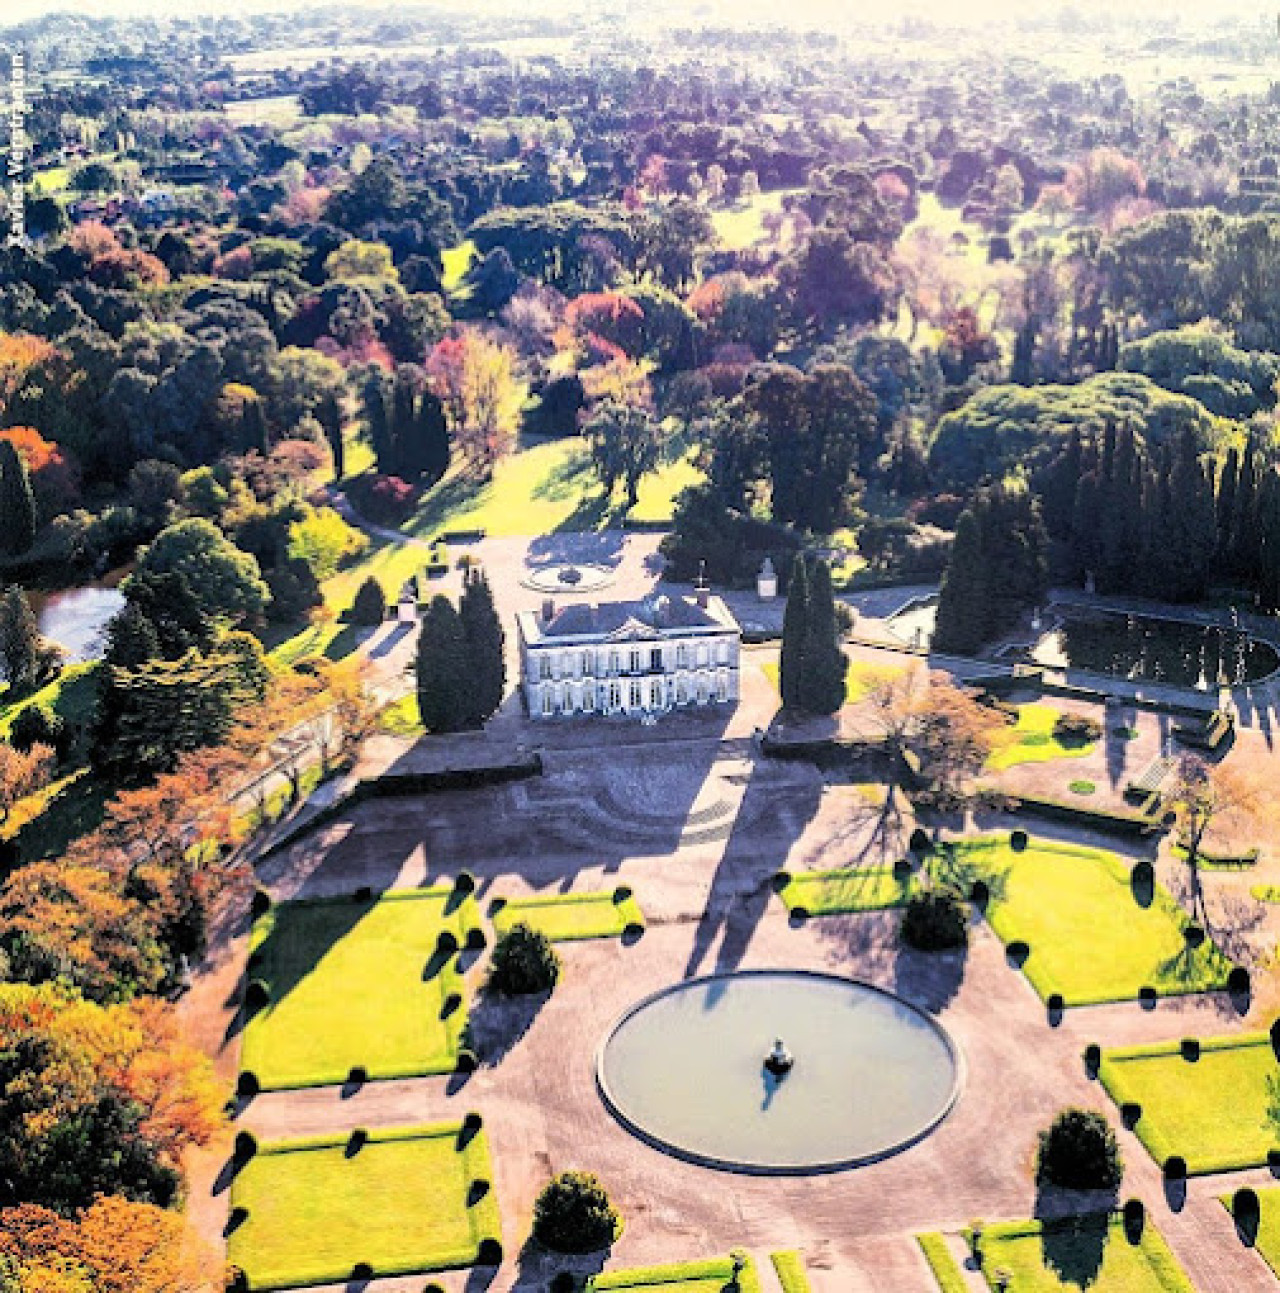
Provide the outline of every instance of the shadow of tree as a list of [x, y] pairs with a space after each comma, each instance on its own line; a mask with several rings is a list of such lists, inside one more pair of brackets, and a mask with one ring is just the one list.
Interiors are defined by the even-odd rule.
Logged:
[[549, 999], [549, 992], [508, 998], [482, 988], [475, 998], [463, 1034], [463, 1045], [473, 1050], [482, 1065], [494, 1067], [514, 1048], [530, 1029], [538, 1014]]
[[569, 1273], [575, 1278], [577, 1288], [583, 1287], [589, 1278], [600, 1273], [608, 1259], [611, 1250], [607, 1249], [588, 1254], [572, 1255], [555, 1253], [545, 1248], [531, 1237], [525, 1242], [520, 1251], [512, 1289], [543, 1293], [553, 1286], [553, 1282], [560, 1273]]
[[1118, 1198], [1116, 1191], [1072, 1191], [1050, 1186], [1039, 1186], [1034, 1214], [1041, 1223], [1042, 1258], [1045, 1266], [1063, 1285], [1085, 1289], [1096, 1282], [1101, 1271], [1107, 1244], [1113, 1237], [1111, 1222]]

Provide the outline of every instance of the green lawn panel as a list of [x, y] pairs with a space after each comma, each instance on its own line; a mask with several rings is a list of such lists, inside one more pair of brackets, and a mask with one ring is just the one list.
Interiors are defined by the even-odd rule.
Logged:
[[866, 867], [785, 874], [779, 882], [778, 895], [790, 912], [800, 910], [816, 916], [879, 910], [904, 905], [913, 890], [914, 882], [909, 875], [900, 876], [890, 867]]
[[1084, 742], [1064, 743], [1054, 736], [1053, 728], [1062, 711], [1042, 703], [1031, 703], [1019, 707], [1017, 723], [999, 736], [997, 747], [988, 758], [987, 766], [990, 770], [999, 771], [1019, 764], [1036, 763], [1068, 758], [1080, 758], [1092, 754], [1097, 742]]
[[517, 924], [523, 923], [541, 932], [552, 941], [566, 941], [620, 936], [630, 927], [644, 928], [644, 915], [634, 896], [619, 897], [614, 891], [599, 893], [571, 893], [506, 900], [491, 915], [496, 932], [500, 937]]
[[801, 1254], [794, 1250], [771, 1253], [772, 1263], [784, 1293], [811, 1293], [811, 1288]]
[[[251, 1290], [268, 1290], [350, 1280], [355, 1266], [367, 1262], [376, 1277], [458, 1268], [475, 1264], [484, 1238], [499, 1239], [501, 1231], [489, 1153], [483, 1129], [460, 1146], [459, 1123], [376, 1132], [353, 1154], [346, 1136], [263, 1146], [238, 1175], [232, 1187], [232, 1207], [248, 1212], [229, 1237], [229, 1259], [247, 1274]], [[489, 1183], [482, 1191], [471, 1189], [476, 1181]]]
[[588, 1289], [596, 1291], [642, 1289], [670, 1289], [685, 1293], [761, 1293], [759, 1276], [753, 1259], [749, 1259], [738, 1279], [737, 1289], [732, 1285], [733, 1263], [729, 1257], [697, 1262], [639, 1268], [597, 1275], [588, 1285]]
[[1182, 934], [1189, 920], [1166, 891], [1157, 884], [1146, 907], [1134, 895], [1128, 864], [1108, 851], [1032, 839], [1024, 851], [1015, 852], [1004, 836], [960, 842], [955, 851], [956, 867], [968, 877], [984, 879], [992, 892], [986, 918], [1004, 943], [1024, 942], [1031, 949], [1022, 971], [1044, 999], [1057, 992], [1068, 1006], [1135, 999], [1145, 986], [1164, 996], [1225, 988], [1231, 964], [1210, 940], [1191, 950]]
[[465, 1003], [448, 1008], [452, 996], [466, 997], [455, 959], [435, 953], [440, 934], [448, 930], [462, 945], [468, 929], [480, 923], [474, 899], [459, 899], [449, 887], [389, 892], [368, 903], [342, 899], [279, 904], [256, 922], [252, 947], [258, 958], [249, 975], [266, 983], [272, 996], [268, 1006], [251, 1017], [245, 1028], [241, 1067], [254, 1073], [263, 1089], [285, 1089], [341, 1083], [359, 1066], [373, 1079], [448, 1072], [454, 1069], [466, 1015]]
[[1266, 1164], [1268, 1151], [1280, 1145], [1280, 1129], [1268, 1114], [1267, 1079], [1280, 1076], [1280, 1070], [1268, 1034], [1246, 1034], [1202, 1040], [1196, 1060], [1184, 1057], [1180, 1042], [1104, 1051], [1099, 1076], [1116, 1104], [1137, 1103], [1142, 1111], [1134, 1130], [1157, 1162], [1162, 1164], [1170, 1155], [1182, 1155], [1191, 1174], [1236, 1170]]
[[1079, 1219], [1077, 1223], [1009, 1223], [987, 1226], [982, 1237], [983, 1269], [992, 1288], [994, 1273], [1003, 1269], [1011, 1275], [1010, 1289], [1020, 1293], [1057, 1293], [1062, 1290], [1090, 1289], [1091, 1293], [1194, 1293], [1194, 1289], [1154, 1226], [1148, 1221], [1137, 1244], [1130, 1242], [1119, 1218], [1101, 1215]]
[[968, 1293], [969, 1287], [962, 1270], [951, 1253], [944, 1236], [939, 1233], [926, 1233], [915, 1237], [941, 1293]]

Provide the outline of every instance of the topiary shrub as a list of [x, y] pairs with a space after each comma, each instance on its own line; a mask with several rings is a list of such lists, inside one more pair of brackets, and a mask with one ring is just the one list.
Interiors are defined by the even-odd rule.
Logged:
[[239, 1074], [236, 1084], [236, 1092], [239, 1097], [247, 1099], [257, 1096], [260, 1091], [260, 1083], [255, 1073], [250, 1070], [244, 1070]]
[[1204, 943], [1206, 936], [1205, 930], [1199, 925], [1193, 923], [1187, 925], [1183, 931], [1184, 940], [1189, 948], [1198, 948]]
[[1095, 742], [1103, 736], [1103, 725], [1089, 716], [1069, 713], [1063, 713], [1058, 716], [1053, 727], [1053, 737], [1064, 745], [1081, 745]]
[[1153, 864], [1147, 859], [1140, 859], [1133, 867], [1131, 873], [1131, 882], [1133, 887], [1146, 889], [1152, 886], [1155, 878]]
[[488, 1237], [481, 1240], [477, 1250], [477, 1264], [483, 1266], [500, 1266], [503, 1259], [503, 1250], [501, 1242], [497, 1238]]
[[633, 890], [631, 886], [625, 885], [620, 885], [615, 888], [612, 895], [614, 904], [621, 904], [633, 897]]
[[1230, 993], [1237, 995], [1248, 994], [1251, 990], [1251, 976], [1249, 970], [1242, 966], [1235, 966], [1229, 973], [1227, 979], [1227, 988]]
[[1027, 847], [1029, 842], [1028, 836], [1026, 831], [1021, 829], [1014, 829], [1010, 835], [1010, 846], [1013, 851], [1018, 852], [1024, 851]]
[[238, 1163], [246, 1163], [255, 1156], [258, 1150], [258, 1141], [250, 1131], [240, 1131], [235, 1138], [233, 1152], [233, 1158]]
[[967, 947], [969, 934], [967, 909], [957, 894], [948, 889], [935, 889], [912, 895], [905, 907], [900, 928], [900, 937], [906, 945], [924, 951], [937, 951]]
[[1166, 1179], [1172, 1181], [1184, 1180], [1187, 1175], [1187, 1165], [1185, 1159], [1180, 1155], [1170, 1155], [1163, 1164], [1163, 1173]]
[[1083, 1053], [1083, 1058], [1086, 1071], [1090, 1077], [1096, 1077], [1100, 1069], [1101, 1059], [1101, 1047], [1094, 1042], [1086, 1046]]
[[560, 1174], [545, 1186], [535, 1202], [532, 1229], [533, 1237], [546, 1248], [562, 1253], [579, 1254], [595, 1252], [610, 1246], [621, 1232], [622, 1222], [603, 1185], [595, 1175], [580, 1171], [569, 1171]]
[[499, 939], [493, 950], [487, 985], [493, 991], [508, 996], [533, 994], [553, 991], [562, 970], [560, 958], [547, 936], [523, 923], [518, 923]]
[[909, 851], [918, 855], [927, 855], [933, 851], [933, 842], [928, 832], [920, 827], [915, 827], [912, 832], [909, 839]]
[[265, 981], [259, 978], [253, 978], [248, 984], [245, 991], [244, 1002], [246, 1010], [252, 1014], [265, 1009], [271, 1001], [271, 993], [269, 987]]
[[455, 934], [449, 930], [442, 930], [438, 936], [436, 944], [437, 955], [451, 955], [459, 950], [459, 943]]
[[1188, 1037], [1181, 1040], [1180, 1047], [1182, 1058], [1187, 1061], [1194, 1062], [1199, 1060], [1201, 1053], [1201, 1044], [1198, 1038]]
[[476, 878], [469, 872], [464, 870], [456, 877], [453, 888], [455, 892], [464, 895], [474, 893], [476, 886]]
[[255, 890], [251, 900], [251, 914], [255, 919], [265, 915], [272, 908], [272, 898], [266, 890], [260, 888]]
[[350, 612], [350, 622], [359, 626], [375, 626], [382, 624], [386, 614], [386, 601], [384, 592], [376, 579], [370, 576], [360, 586], [353, 601]]
[[1056, 992], [1049, 994], [1046, 1000], [1046, 1007], [1049, 1013], [1054, 1014], [1061, 1014], [1065, 1008], [1065, 1002], [1063, 996], [1059, 993]]
[[979, 910], [985, 912], [990, 902], [990, 889], [988, 883], [979, 879], [973, 882], [970, 891], [970, 900]]
[[471, 950], [480, 950], [484, 948], [487, 942], [485, 934], [482, 928], [478, 926], [471, 926], [466, 933], [464, 943], [465, 947]]
[[348, 1157], [352, 1157], [361, 1151], [367, 1144], [369, 1140], [369, 1133], [367, 1129], [357, 1127], [350, 1132], [346, 1146], [346, 1153]]
[[1071, 1108], [1061, 1111], [1047, 1130], [1041, 1133], [1037, 1156], [1036, 1185], [1079, 1190], [1117, 1190], [1123, 1177], [1123, 1162], [1113, 1129], [1101, 1114], [1086, 1109]]
[[456, 1061], [456, 1068], [458, 1072], [467, 1073], [474, 1072], [479, 1066], [478, 1058], [475, 1052], [468, 1048], [461, 1048], [458, 1053]]
[[1129, 1242], [1133, 1244], [1140, 1242], [1145, 1228], [1146, 1212], [1144, 1203], [1139, 1198], [1131, 1198], [1125, 1201], [1122, 1211], [1122, 1221], [1125, 1234]]

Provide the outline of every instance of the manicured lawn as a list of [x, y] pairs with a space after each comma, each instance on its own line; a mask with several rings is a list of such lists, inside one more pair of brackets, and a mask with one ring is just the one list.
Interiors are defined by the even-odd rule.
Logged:
[[1116, 1105], [1131, 1102], [1142, 1107], [1134, 1130], [1159, 1164], [1174, 1154], [1184, 1157], [1192, 1174], [1242, 1169], [1266, 1163], [1268, 1151], [1280, 1145], [1280, 1128], [1268, 1115], [1267, 1079], [1280, 1077], [1280, 1067], [1267, 1034], [1244, 1034], [1203, 1040], [1196, 1060], [1184, 1057], [1179, 1042], [1105, 1051], [1099, 1075]]
[[425, 494], [415, 516], [404, 526], [406, 532], [428, 539], [450, 529], [484, 529], [489, 536], [539, 535], [556, 531], [588, 531], [619, 524], [627, 516], [636, 521], [670, 521], [676, 495], [702, 478], [688, 453], [679, 453], [641, 482], [637, 506], [628, 514], [622, 490], [607, 499], [592, 468], [586, 443], [576, 437], [541, 443], [514, 454], [499, 463], [490, 481], [482, 483], [458, 472], [451, 473]]
[[261, 980], [270, 991], [270, 1003], [250, 1018], [244, 1030], [242, 1067], [254, 1073], [264, 1089], [282, 1089], [344, 1083], [353, 1067], [362, 1067], [370, 1078], [389, 1078], [451, 1071], [455, 1066], [466, 1013], [463, 982], [453, 957], [437, 953], [437, 939], [447, 930], [462, 944], [469, 929], [480, 924], [474, 898], [460, 899], [447, 885], [431, 889], [396, 891], [365, 902], [347, 898], [286, 903], [274, 908], [254, 924], [250, 978]]
[[762, 1293], [755, 1261], [750, 1258], [738, 1278], [736, 1291], [731, 1283], [733, 1276], [733, 1261], [728, 1257], [703, 1261], [598, 1274], [586, 1284], [589, 1290], [672, 1289], [684, 1293], [754, 1293]]
[[771, 1254], [771, 1260], [784, 1293], [812, 1293], [802, 1256], [798, 1251], [789, 1250]]
[[1065, 758], [1077, 758], [1089, 755], [1097, 747], [1095, 742], [1064, 744], [1053, 735], [1054, 724], [1061, 715], [1061, 711], [1039, 702], [1019, 706], [1017, 724], [998, 735], [995, 748], [987, 761], [988, 770], [998, 771], [1020, 764], [1043, 762]]
[[1057, 992], [1068, 1006], [1134, 999], [1145, 986], [1164, 996], [1224, 988], [1231, 965], [1209, 940], [1193, 950], [1182, 935], [1188, 921], [1171, 896], [1157, 884], [1150, 895], [1135, 893], [1127, 863], [1108, 851], [1031, 839], [1023, 852], [1014, 851], [1005, 835], [961, 841], [954, 850], [958, 870], [986, 881], [992, 893], [986, 917], [1006, 946], [1019, 941], [1030, 947], [1022, 971], [1044, 999]]
[[[861, 661], [851, 660], [846, 673], [846, 703], [854, 704], [865, 698], [877, 685], [891, 680], [905, 670], [896, 666], [874, 664]], [[780, 665], [778, 661], [770, 661], [762, 666], [764, 672], [776, 689], [780, 690]]]
[[571, 893], [503, 900], [497, 899], [491, 915], [496, 933], [500, 936], [521, 922], [539, 931], [555, 942], [620, 936], [630, 927], [644, 929], [644, 916], [639, 904], [629, 890], [625, 888], [615, 891], [596, 893]]
[[246, 1272], [253, 1291], [350, 1280], [357, 1265], [367, 1264], [375, 1277], [457, 1268], [475, 1264], [482, 1240], [500, 1237], [500, 1220], [485, 1132], [465, 1136], [459, 1123], [371, 1132], [359, 1148], [345, 1136], [263, 1146], [239, 1173], [232, 1188], [232, 1207], [248, 1213], [229, 1238], [229, 1258]]
[[988, 1226], [982, 1235], [983, 1269], [992, 1288], [994, 1272], [1005, 1270], [1011, 1277], [1009, 1288], [1017, 1293], [1043, 1293], [1088, 1288], [1095, 1293], [1194, 1293], [1193, 1287], [1153, 1224], [1148, 1221], [1137, 1244], [1130, 1242], [1119, 1218], [1100, 1214], [1058, 1223], [1018, 1222]]
[[864, 867], [799, 873], [780, 873], [776, 892], [790, 912], [801, 911], [813, 916], [818, 916], [885, 909], [905, 904], [915, 885], [909, 875], [899, 876], [892, 867]]
[[967, 1293], [969, 1286], [962, 1271], [951, 1252], [943, 1235], [939, 1233], [917, 1234], [916, 1239], [941, 1293]]
[[91, 718], [96, 702], [95, 665], [90, 663], [68, 665], [50, 682], [36, 691], [13, 697], [8, 686], [0, 688], [0, 738], [8, 738], [14, 719], [31, 704], [43, 704], [65, 719], [69, 725], [83, 724]]
[[[1255, 1240], [1256, 1249], [1276, 1276], [1280, 1279], [1280, 1187], [1257, 1190], [1260, 1209], [1259, 1226]], [[1232, 1209], [1232, 1195], [1223, 1195], [1221, 1201], [1228, 1210]]]

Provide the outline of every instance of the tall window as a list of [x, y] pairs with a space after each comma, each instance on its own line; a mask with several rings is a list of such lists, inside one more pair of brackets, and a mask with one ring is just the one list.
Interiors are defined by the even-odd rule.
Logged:
[[688, 648], [686, 644], [680, 642], [676, 649], [676, 667], [682, 669], [688, 667]]
[[651, 648], [650, 659], [650, 665], [651, 671], [661, 672], [663, 669], [663, 653], [660, 647]]
[[553, 690], [550, 686], [542, 688], [542, 711], [545, 716], [551, 716], [555, 711], [555, 700]]
[[630, 683], [630, 705], [632, 709], [640, 709], [643, 703], [642, 694], [642, 683], [637, 680]]
[[630, 651], [630, 671], [637, 674], [641, 669], [641, 651], [637, 648]]
[[729, 679], [727, 673], [723, 672], [718, 674], [717, 683], [717, 694], [719, 701], [724, 702], [729, 699]]
[[552, 675], [551, 659], [549, 655], [544, 654], [539, 657], [539, 678], [544, 681], [551, 679]]
[[592, 712], [595, 706], [595, 696], [596, 690], [595, 685], [591, 680], [584, 683], [582, 691], [582, 708], [584, 712]]
[[609, 662], [609, 672], [613, 675], [617, 675], [620, 670], [620, 656], [619, 651], [615, 650], [610, 653]]

